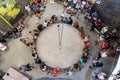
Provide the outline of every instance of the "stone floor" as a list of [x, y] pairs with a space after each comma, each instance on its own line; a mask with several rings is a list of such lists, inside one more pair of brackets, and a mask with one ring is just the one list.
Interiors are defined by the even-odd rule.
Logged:
[[[89, 31], [90, 29], [88, 25], [86, 25], [86, 23], [83, 18], [83, 17], [82, 13], [79, 18], [80, 19], [76, 19], [76, 17], [74, 16], [71, 17], [75, 20], [78, 20], [81, 27], [82, 25], [85, 29], [85, 33], [90, 35], [90, 44], [91, 42], [90, 52], [92, 55], [90, 59], [88, 60], [87, 65], [86, 63], [83, 69], [82, 67], [82, 70], [78, 72], [74, 73], [72, 77], [69, 77], [73, 80], [94, 80], [91, 77], [92, 70], [93, 71], [103, 71], [108, 74], [108, 77], [112, 71], [114, 67], [115, 62], [116, 64], [116, 59], [111, 58], [107, 58], [103, 59], [104, 63], [104, 66], [101, 68], [89, 69], [89, 66], [94, 58], [95, 59], [96, 55], [97, 57], [97, 52], [99, 51], [100, 47], [100, 45], [95, 46], [94, 43], [95, 39], [96, 41], [97, 33], [95, 32], [91, 32]], [[29, 63], [27, 62], [32, 63], [34, 63], [33, 59], [31, 55], [31, 49], [19, 41], [19, 37], [18, 39], [12, 39], [8, 41], [8, 43], [9, 51], [7, 52], [0, 52], [0, 69], [4, 70], [2, 71], [6, 71], [10, 68], [9, 67], [13, 66], [18, 68], [19, 67], [24, 64]], [[64, 9], [63, 8], [60, 4], [59, 4], [53, 3], [55, 4], [47, 4], [46, 7], [47, 7], [45, 12], [39, 21], [39, 23], [43, 23], [45, 19], [49, 20], [52, 15], [54, 14], [58, 16], [60, 16]], [[28, 27], [25, 28], [22, 33], [22, 37], [27, 37], [32, 40], [32, 38], [29, 33], [29, 31], [36, 28], [38, 24], [37, 25], [37, 21], [34, 16], [30, 17], [29, 15], [26, 19], [26, 20]], [[47, 76], [46, 72], [42, 72], [39, 68], [37, 64], [35, 64], [35, 68], [32, 71], [28, 72], [27, 73], [33, 77], [33, 80], [43, 77], [53, 77], [48, 75]], [[67, 75], [63, 73], [58, 77], [68, 78], [68, 77]], [[67, 15], [65, 12], [65, 16], [69, 16], [71, 15]]]

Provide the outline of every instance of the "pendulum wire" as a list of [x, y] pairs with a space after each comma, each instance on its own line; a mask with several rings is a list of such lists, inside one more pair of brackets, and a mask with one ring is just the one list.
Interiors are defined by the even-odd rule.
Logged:
[[58, 33], [59, 43], [59, 47], [61, 45], [60, 42], [60, 27], [59, 29], [60, 25], [58, 24], [57, 28], [58, 26]]
[[[63, 34], [64, 24], [62, 22], [62, 29], [60, 37], [60, 43], [62, 46], [62, 42]], [[62, 48], [62, 47], [61, 46], [61, 48]]]
[[59, 43], [60, 50], [62, 47], [61, 48], [62, 41], [63, 32], [64, 24], [62, 24], [62, 29], [60, 29], [60, 25], [58, 23], [58, 31]]

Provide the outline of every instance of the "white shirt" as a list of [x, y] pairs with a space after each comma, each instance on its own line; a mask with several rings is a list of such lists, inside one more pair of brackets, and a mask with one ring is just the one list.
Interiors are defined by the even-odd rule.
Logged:
[[82, 5], [85, 5], [86, 3], [86, 1], [82, 1]]
[[76, 4], [78, 0], [73, 0], [73, 4], [74, 2]]
[[98, 76], [98, 78], [101, 80], [105, 80], [105, 77], [103, 77], [107, 74], [103, 73], [99, 73]]
[[29, 13], [31, 10], [29, 5], [27, 5], [26, 7], [25, 5], [25, 11], [26, 9]]
[[81, 5], [79, 3], [78, 5], [77, 3], [76, 8], [79, 9]]
[[63, 14], [62, 12], [61, 17], [65, 17], [64, 12]]
[[103, 33], [103, 34], [107, 32], [108, 31], [108, 27], [103, 27], [101, 33]]
[[47, 22], [44, 22], [43, 25], [45, 27], [47, 27]]
[[71, 72], [70, 70], [68, 73], [68, 76], [72, 76], [73, 74], [72, 70]]
[[102, 52], [101, 56], [102, 58], [107, 57], [107, 52]]

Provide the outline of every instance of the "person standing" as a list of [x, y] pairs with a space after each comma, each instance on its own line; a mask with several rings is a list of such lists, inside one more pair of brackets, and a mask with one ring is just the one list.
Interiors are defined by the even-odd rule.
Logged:
[[27, 11], [30, 16], [33, 15], [31, 13], [31, 9], [29, 4], [26, 4], [25, 7], [26, 12]]

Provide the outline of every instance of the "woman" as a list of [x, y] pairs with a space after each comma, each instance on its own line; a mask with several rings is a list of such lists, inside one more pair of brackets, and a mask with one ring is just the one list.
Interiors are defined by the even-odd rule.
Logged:
[[53, 76], [57, 76], [60, 75], [61, 71], [59, 67], [57, 67], [52, 70], [51, 71], [51, 72]]
[[84, 40], [85, 43], [89, 42], [90, 35], [86, 35], [88, 36], [85, 36], [83, 40]]
[[102, 46], [101, 44], [101, 49], [104, 50], [108, 49], [109, 47], [107, 42], [103, 42]]

